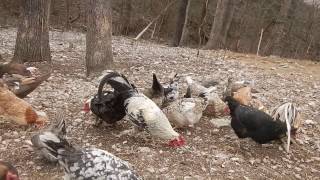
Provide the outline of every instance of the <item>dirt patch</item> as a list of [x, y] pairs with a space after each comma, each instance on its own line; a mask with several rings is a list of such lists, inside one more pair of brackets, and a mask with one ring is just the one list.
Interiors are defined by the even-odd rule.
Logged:
[[[144, 41], [134, 42], [129, 39], [121, 37], [114, 37], [113, 42], [114, 57], [116, 65], [114, 69], [122, 72], [139, 88], [151, 87], [152, 72], [158, 73], [161, 81], [167, 81], [171, 73], [176, 72], [183, 75], [190, 75], [196, 80], [216, 79], [219, 83], [218, 93], [222, 92], [229, 76], [252, 81], [260, 92], [261, 101], [269, 108], [286, 101], [297, 102], [305, 120], [309, 120], [302, 127], [297, 139], [298, 144], [293, 144], [291, 153], [285, 153], [282, 144], [276, 143], [260, 146], [249, 139], [239, 140], [230, 127], [218, 128], [211, 124], [208, 117], [204, 117], [194, 129], [179, 130], [186, 138], [188, 144], [185, 148], [175, 149], [164, 146], [162, 142], [152, 140], [150, 136], [144, 133], [136, 135], [120, 135], [132, 126], [126, 121], [120, 121], [117, 125], [110, 127], [97, 128], [93, 126], [93, 119], [80, 112], [85, 99], [94, 94], [97, 90], [98, 81], [97, 76], [86, 78], [84, 65], [85, 49], [85, 37], [82, 33], [64, 32], [51, 32], [50, 36], [53, 64], [53, 73], [48, 82], [44, 83], [26, 99], [36, 108], [47, 112], [53, 124], [55, 115], [59, 113], [66, 114], [68, 137], [73, 144], [82, 147], [92, 146], [104, 149], [130, 162], [144, 179], [292, 179], [319, 179], [320, 161], [319, 90], [319, 65], [309, 61], [298, 61], [238, 54], [229, 52], [225, 54], [221, 51], [201, 51], [197, 57], [197, 50], [186, 48], [174, 48]], [[25, 145], [36, 130], [31, 128], [22, 128], [7, 122], [0, 122], [0, 158], [13, 162], [17, 167], [23, 179], [61, 179], [63, 172], [58, 165], [50, 164], [39, 158], [35, 152], [28, 150]], [[16, 29], [0, 29], [0, 54], [7, 59], [12, 57], [15, 40]], [[71, 42], [74, 48], [69, 48]], [[181, 92], [185, 90], [183, 85]]]

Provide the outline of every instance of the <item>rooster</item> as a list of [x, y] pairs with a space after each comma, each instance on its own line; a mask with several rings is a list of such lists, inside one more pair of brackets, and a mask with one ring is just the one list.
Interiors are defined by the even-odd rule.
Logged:
[[208, 102], [208, 100], [207, 96], [209, 92], [201, 94], [201, 97], [191, 97], [191, 87], [189, 87], [188, 86], [186, 95], [182, 98], [173, 102], [167, 104], [167, 105], [164, 109], [163, 107], [163, 112], [165, 113], [169, 120], [175, 124], [177, 128], [188, 127], [194, 127], [194, 124], [198, 123], [200, 120], [202, 116], [203, 112], [207, 106]]
[[215, 117], [223, 115], [227, 115], [229, 114], [229, 110], [228, 106], [224, 103], [217, 93], [216, 93], [213, 91], [217, 88], [213, 86], [212, 86], [208, 88], [203, 86], [197, 82], [192, 80], [191, 77], [187, 76], [185, 79], [188, 85], [192, 90], [192, 94], [194, 94], [197, 96], [205, 92], [207, 92], [206, 97], [208, 100], [208, 104], [205, 109], [204, 112], [205, 115], [209, 116], [213, 116]]
[[172, 147], [177, 147], [182, 146], [186, 143], [183, 137], [175, 131], [173, 129], [168, 119], [158, 106], [150, 99], [143, 94], [139, 92], [135, 86], [129, 82], [125, 76], [116, 72], [110, 73], [102, 79], [103, 83], [105, 81], [113, 87], [115, 92], [119, 92], [123, 100], [126, 113], [130, 121], [136, 126], [141, 129], [144, 129], [148, 132], [153, 136], [169, 141], [168, 145]]
[[9, 90], [7, 88], [4, 83], [0, 81], [0, 118], [5, 120], [12, 121], [20, 125], [25, 125], [34, 124], [37, 126], [43, 126], [48, 119], [45, 113], [35, 111], [32, 106], [25, 101], [17, 97]]
[[31, 73], [25, 65], [17, 63], [11, 62], [9, 63], [5, 63], [0, 65], [0, 79], [5, 73], [12, 74], [18, 74], [24, 76], [28, 76], [28, 77], [32, 75]]
[[24, 98], [25, 97], [38, 87], [41, 83], [49, 78], [51, 74], [51, 72], [48, 73], [42, 76], [36, 77], [28, 77], [28, 78], [23, 76], [14, 74], [15, 75], [4, 75], [2, 79], [6, 83], [10, 90], [20, 98]]
[[230, 110], [231, 120], [231, 126], [236, 134], [240, 138], [245, 138], [250, 137], [256, 142], [262, 144], [267, 143], [273, 140], [280, 139], [285, 134], [287, 130], [285, 124], [278, 121], [274, 121], [272, 117], [262, 111], [256, 109], [248, 106], [242, 105], [240, 103], [230, 96], [227, 96], [226, 99]]
[[40, 138], [40, 135], [43, 135], [49, 132], [54, 134], [55, 135], [64, 139], [66, 138], [66, 127], [64, 118], [60, 115], [56, 118], [59, 119], [58, 123], [51, 125], [49, 128], [42, 131], [32, 136], [31, 141], [34, 148], [37, 151], [45, 158], [49, 161], [52, 162], [58, 162], [57, 156], [45, 147], [47, 147], [46, 144], [43, 143]]
[[1, 161], [0, 162], [0, 180], [19, 180], [19, 176], [18, 172], [14, 166], [7, 162]]
[[119, 93], [118, 92], [108, 91], [103, 91], [103, 88], [106, 82], [101, 81], [99, 85], [98, 92], [95, 96], [86, 101], [83, 110], [87, 113], [91, 111], [92, 112], [97, 116], [96, 123], [97, 126], [103, 122], [109, 123], [107, 124], [112, 124], [122, 119], [126, 115], [124, 105], [124, 103]]
[[76, 148], [69, 143], [66, 139], [50, 131], [46, 131], [37, 135], [43, 149], [51, 154], [54, 158], [58, 160], [59, 164], [63, 167], [65, 175], [64, 179], [130, 179], [135, 180], [139, 178], [135, 171], [134, 171], [129, 163], [121, 159], [106, 151], [100, 149], [94, 148], [83, 148], [85, 149]]
[[295, 137], [296, 133], [300, 126], [302, 122], [302, 118], [301, 120], [300, 114], [296, 105], [296, 104], [287, 102], [277, 107], [276, 107], [271, 111], [271, 115], [274, 120], [280, 122], [284, 124], [286, 124], [287, 130], [287, 145], [286, 150], [289, 152], [291, 136]]

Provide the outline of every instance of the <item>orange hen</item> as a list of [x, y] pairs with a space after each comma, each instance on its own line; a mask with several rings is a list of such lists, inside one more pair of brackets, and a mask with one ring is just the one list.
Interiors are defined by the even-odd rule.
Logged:
[[47, 120], [47, 116], [46, 115], [39, 112], [36, 112], [30, 104], [23, 100], [15, 96], [16, 95], [9, 90], [8, 90], [4, 84], [0, 80], [0, 118], [4, 120], [11, 121], [15, 122], [16, 124], [23, 125], [35, 124], [37, 126], [41, 126], [45, 124]]

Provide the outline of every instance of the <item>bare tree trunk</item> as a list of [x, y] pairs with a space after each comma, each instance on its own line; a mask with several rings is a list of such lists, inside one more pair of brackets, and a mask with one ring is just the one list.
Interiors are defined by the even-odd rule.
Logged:
[[226, 46], [227, 38], [228, 33], [233, 19], [233, 17], [235, 10], [235, 2], [232, 0], [228, 3], [227, 7], [228, 6], [226, 11], [225, 12], [223, 25], [222, 34], [222, 43], [225, 47]]
[[186, 12], [185, 19], [182, 32], [180, 40], [179, 45], [183, 45], [187, 43], [186, 42], [188, 35], [189, 32], [188, 27], [189, 17], [190, 5], [192, 0], [188, 0], [188, 3], [186, 8]]
[[65, 19], [66, 21], [65, 24], [66, 22], [65, 27], [68, 32], [70, 29], [70, 4], [71, 4], [70, 0], [65, 0], [66, 10], [66, 18]]
[[224, 42], [223, 44], [224, 38], [224, 31], [227, 29], [223, 26], [227, 26], [226, 25], [224, 22], [228, 13], [231, 12], [229, 8], [233, 6], [228, 5], [230, 4], [228, 3], [232, 3], [232, 0], [218, 0], [216, 8], [215, 16], [213, 24], [211, 30], [209, 39], [205, 47], [205, 49], [215, 49], [224, 47]]
[[49, 17], [51, 0], [21, 0], [22, 11], [18, 29], [15, 48], [13, 60], [19, 62], [44, 61], [51, 61], [51, 58], [49, 42]]
[[173, 39], [172, 46], [176, 47], [179, 46], [182, 35], [182, 34], [184, 30], [183, 30], [185, 26], [187, 17], [188, 16], [187, 12], [188, 2], [190, 0], [180, 0], [179, 5], [178, 13], [176, 21], [175, 33]]
[[98, 72], [103, 70], [109, 66], [113, 65], [112, 46], [112, 25], [111, 18], [112, 20], [111, 7], [111, 0], [88, 0], [87, 13], [87, 26], [88, 28], [86, 36], [86, 62], [87, 76], [94, 72]]
[[121, 30], [120, 30], [121, 32], [120, 33], [124, 35], [128, 35], [130, 31], [131, 20], [132, 4], [132, 0], [124, 0], [123, 3], [122, 9], [120, 17]]
[[276, 25], [272, 32], [274, 39], [272, 44], [274, 44], [268, 47], [272, 49], [267, 49], [267, 53], [268, 52], [274, 55], [280, 56], [282, 55], [282, 51], [283, 45], [282, 41], [284, 38], [285, 34], [286, 24], [288, 17], [289, 12], [292, 2], [292, 0], [282, 0], [282, 2], [280, 12], [280, 16], [278, 20], [279, 22], [280, 23]]

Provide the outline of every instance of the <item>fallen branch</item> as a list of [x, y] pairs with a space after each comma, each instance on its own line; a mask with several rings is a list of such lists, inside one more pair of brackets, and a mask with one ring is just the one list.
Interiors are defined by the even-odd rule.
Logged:
[[159, 15], [155, 18], [141, 31], [134, 39], [134, 40], [138, 40], [146, 31], [148, 28], [149, 30], [149, 27], [161, 17], [168, 9], [170, 7], [178, 0], [174, 0], [172, 1], [161, 11]]

